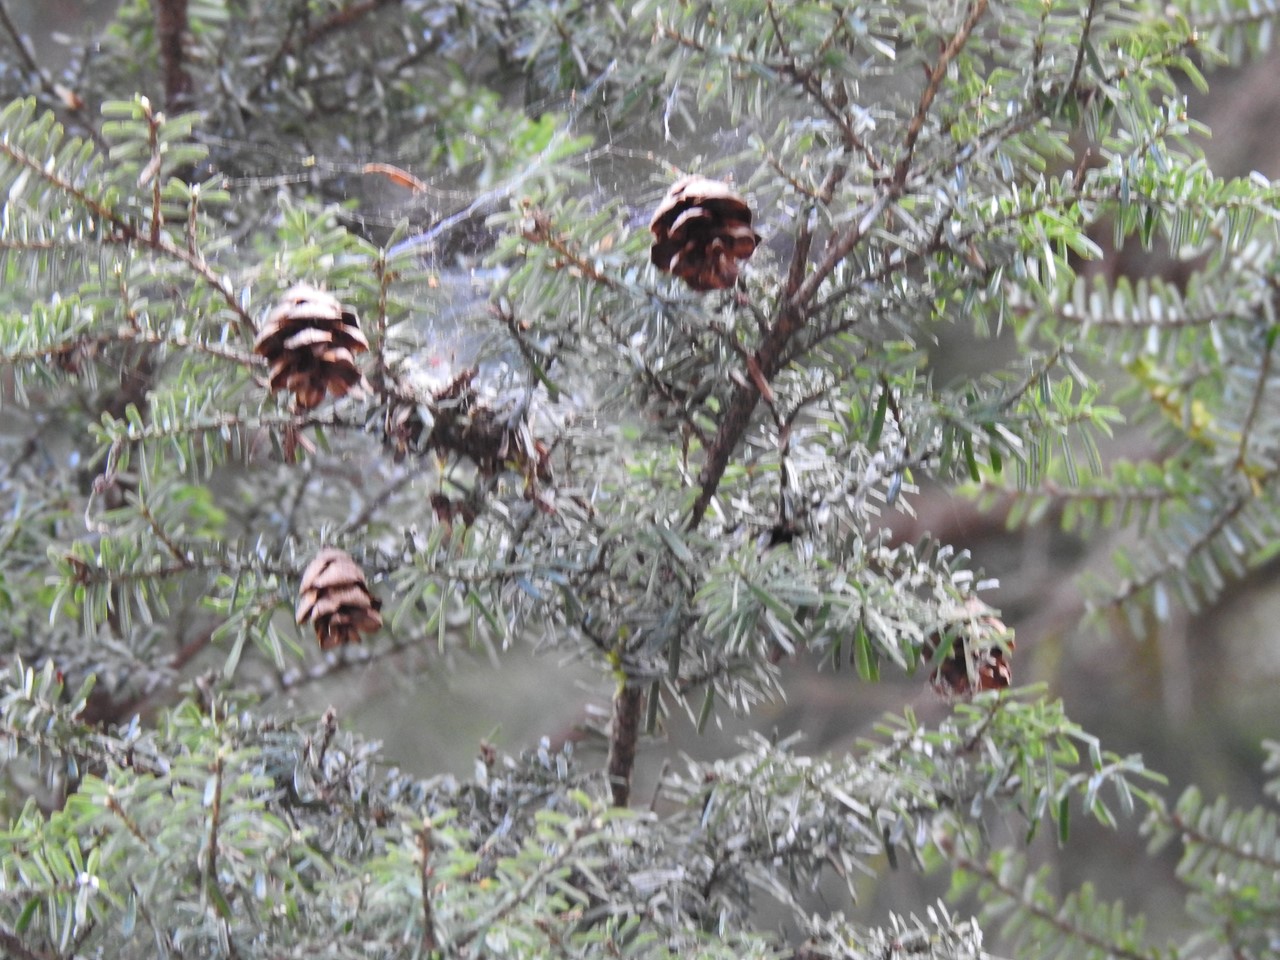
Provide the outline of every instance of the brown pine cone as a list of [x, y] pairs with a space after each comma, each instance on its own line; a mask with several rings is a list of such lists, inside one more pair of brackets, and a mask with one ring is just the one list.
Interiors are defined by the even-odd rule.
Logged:
[[350, 555], [335, 547], [322, 548], [303, 573], [295, 620], [300, 625], [311, 621], [322, 650], [348, 643], [361, 643], [361, 633], [373, 633], [381, 627], [380, 600], [369, 592], [364, 573]]
[[[935, 691], [944, 696], [966, 697], [978, 692], [1008, 688], [1012, 683], [1011, 656], [1015, 644], [1012, 632], [983, 602], [971, 596], [957, 618], [941, 627], [926, 639], [923, 649], [924, 656], [932, 658], [930, 681]], [[939, 660], [933, 656], [939, 650], [944, 635], [950, 635], [950, 647], [945, 657]]]
[[740, 261], [751, 257], [761, 238], [751, 229], [752, 213], [746, 202], [725, 183], [698, 176], [688, 176], [674, 183], [654, 214], [650, 226], [655, 238], [651, 250], [651, 262], [661, 270], [672, 273], [697, 291], [730, 288], [737, 282]]
[[337, 398], [369, 387], [355, 361], [355, 355], [369, 349], [369, 344], [360, 329], [357, 316], [330, 294], [307, 284], [298, 284], [287, 291], [269, 315], [255, 343], [254, 351], [270, 363], [270, 387], [271, 391], [290, 390], [295, 396], [298, 408], [306, 410], [318, 406], [330, 392]]
[[532, 434], [527, 412], [513, 415], [508, 410], [496, 409], [487, 402], [474, 384], [478, 370], [471, 368], [456, 375], [451, 382], [434, 393], [434, 424], [423, 444], [424, 448], [448, 451], [468, 457], [485, 476], [495, 476], [512, 465], [526, 477], [526, 494], [531, 495], [536, 482], [552, 483], [554, 479], [550, 447]]

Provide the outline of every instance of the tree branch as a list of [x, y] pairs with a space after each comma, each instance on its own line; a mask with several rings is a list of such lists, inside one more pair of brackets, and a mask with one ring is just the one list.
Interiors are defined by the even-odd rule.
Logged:
[[17, 934], [4, 927], [0, 927], [0, 952], [16, 960], [59, 960], [53, 955], [28, 948]]
[[787, 358], [787, 347], [793, 336], [802, 329], [809, 313], [808, 307], [822, 282], [839, 263], [867, 233], [889, 202], [889, 194], [885, 191], [872, 203], [862, 217], [834, 243], [825, 258], [794, 295], [785, 300], [777, 317], [754, 356], [760, 377], [745, 377], [737, 382], [698, 478], [700, 491], [686, 524], [686, 530], [694, 530], [699, 526], [714, 497], [728, 463], [750, 424], [751, 417], [761, 396], [757, 382], [772, 383]]
[[213, 774], [214, 782], [204, 868], [204, 879], [206, 890], [213, 895], [215, 911], [224, 919], [229, 919], [223, 915], [225, 899], [218, 886], [217, 865], [219, 850], [219, 833], [223, 784], [223, 759], [221, 749], [216, 756]]
[[156, 37], [162, 70], [166, 108], [174, 111], [188, 109], [191, 105], [193, 82], [187, 67], [184, 43], [189, 29], [188, 12], [188, 0], [154, 0]]
[[308, 30], [304, 36], [304, 45], [311, 45], [325, 38], [330, 34], [353, 25], [384, 7], [401, 3], [403, 0], [362, 0], [336, 11]]
[[1069, 916], [1057, 910], [1050, 910], [1030, 899], [1024, 886], [1009, 884], [987, 865], [962, 856], [953, 861], [954, 868], [974, 875], [1011, 900], [1037, 919], [1051, 926], [1065, 936], [1100, 951], [1106, 955], [1124, 960], [1152, 960], [1159, 954], [1149, 951], [1141, 952], [1127, 948], [1122, 945], [1081, 928], [1073, 922]]
[[904, 186], [912, 164], [914, 150], [927, 118], [928, 113], [945, 77], [948, 66], [963, 48], [977, 24], [985, 13], [988, 6], [988, 0], [975, 0], [965, 20], [945, 48], [932, 69], [914, 115], [909, 124], [903, 143], [903, 153], [895, 168], [893, 182], [899, 190]]
[[431, 956], [438, 948], [431, 894], [431, 882], [433, 870], [430, 864], [431, 846], [431, 823], [425, 823], [417, 835], [418, 850], [420, 858], [421, 899], [423, 915], [423, 926], [422, 949], [427, 956]]
[[440, 952], [442, 956], [450, 957], [464, 955], [464, 948], [518, 907], [541, 887], [577, 853], [583, 839], [591, 834], [583, 832], [573, 837], [569, 843], [564, 844], [554, 856], [549, 858], [532, 873], [518, 889], [514, 890], [492, 909], [446, 942]]
[[100, 148], [106, 146], [96, 125], [91, 119], [79, 94], [54, 80], [40, 64], [29, 38], [20, 32], [11, 17], [6, 2], [0, 0], [0, 25], [9, 36], [24, 66], [36, 79], [40, 87], [48, 97], [74, 118], [77, 123]]
[[631, 685], [624, 681], [619, 684], [613, 700], [613, 713], [609, 739], [607, 769], [614, 805], [620, 807], [628, 806], [631, 787], [631, 779], [639, 737], [643, 691], [640, 687]]
[[239, 301], [227, 279], [216, 273], [200, 255], [178, 246], [163, 232], [154, 241], [145, 236], [128, 220], [116, 210], [66, 179], [40, 159], [13, 143], [0, 140], [0, 153], [60, 190], [94, 215], [103, 226], [109, 228], [107, 238], [109, 242], [135, 243], [183, 263], [198, 277], [217, 291], [245, 329], [252, 334], [257, 330], [253, 319]]

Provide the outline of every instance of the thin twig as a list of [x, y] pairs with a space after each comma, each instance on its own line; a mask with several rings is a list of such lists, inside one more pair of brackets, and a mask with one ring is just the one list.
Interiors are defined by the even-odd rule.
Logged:
[[1048, 924], [1066, 936], [1101, 951], [1107, 956], [1122, 958], [1126, 960], [1152, 960], [1159, 955], [1155, 952], [1138, 952], [1079, 927], [1056, 909], [1048, 909], [1028, 898], [1023, 886], [1011, 886], [985, 864], [977, 862], [963, 856], [957, 856], [953, 861], [954, 868], [973, 874], [1001, 893], [1014, 901], [1031, 915]]
[[1063, 95], [1064, 99], [1074, 96], [1082, 71], [1091, 30], [1098, 4], [1098, 0], [1090, 0], [1086, 11], [1081, 36], [1076, 53], [1076, 57], [1069, 82]]
[[0, 926], [0, 952], [16, 960], [60, 960], [53, 955], [27, 947], [16, 933], [6, 927]]
[[188, 552], [175, 543], [157, 519], [144, 499], [139, 498], [138, 509], [156, 537], [182, 569], [191, 569], [194, 565]]
[[106, 807], [123, 822], [130, 833], [152, 853], [156, 852], [150, 840], [146, 837], [133, 819], [128, 816], [114, 795], [108, 794], [106, 801]]
[[336, 11], [309, 29], [304, 36], [304, 44], [309, 46], [325, 38], [330, 34], [357, 24], [360, 20], [384, 7], [403, 2], [403, 0], [362, 0]]
[[159, 242], [163, 223], [162, 190], [164, 181], [162, 173], [163, 155], [159, 135], [161, 119], [157, 117], [148, 100], [144, 98], [141, 103], [148, 126], [148, 144], [151, 156], [139, 179], [139, 186], [144, 186], [149, 178], [151, 182], [151, 201], [149, 242], [152, 246]]
[[184, 352], [199, 352], [248, 367], [262, 367], [266, 362], [260, 357], [218, 344], [176, 335], [127, 327], [90, 336], [74, 336], [69, 339], [40, 345], [30, 349], [0, 354], [0, 362], [7, 366], [19, 364], [45, 362], [51, 358], [69, 354], [78, 349], [107, 346], [118, 343], [129, 343], [175, 347]]
[[437, 950], [438, 944], [432, 905], [431, 884], [433, 870], [430, 864], [431, 848], [431, 826], [429, 822], [423, 825], [417, 836], [417, 841], [420, 859], [421, 900], [423, 915], [423, 930], [422, 945], [424, 953], [429, 956]]
[[847, 116], [839, 106], [822, 92], [813, 69], [802, 67], [790, 59], [772, 60], [750, 57], [739, 53], [712, 50], [705, 44], [670, 27], [662, 26], [660, 31], [670, 39], [687, 48], [718, 59], [727, 57], [731, 61], [748, 67], [772, 70], [795, 80], [802, 90], [807, 93], [839, 128], [845, 142], [854, 146], [864, 156], [871, 169], [878, 171], [883, 168], [883, 164], [867, 144], [858, 135]]
[[[1112, 596], [1107, 601], [1106, 606], [1113, 608], [1122, 608], [1134, 598], [1153, 586], [1172, 568], [1186, 569], [1193, 559], [1210, 546], [1223, 530], [1253, 502], [1253, 497], [1242, 492], [1236, 492], [1222, 506], [1207, 527], [1191, 540], [1181, 545], [1180, 550], [1155, 566], [1144, 575], [1123, 581]], [[1268, 477], [1275, 475], [1272, 471]]]
[[108, 236], [112, 242], [129, 242], [136, 243], [184, 264], [199, 278], [217, 291], [245, 329], [252, 333], [256, 328], [251, 316], [239, 302], [229, 281], [217, 273], [198, 255], [176, 245], [163, 233], [153, 241], [142, 235], [135, 225], [118, 212], [60, 175], [57, 171], [11, 142], [0, 140], [0, 153], [7, 157], [66, 194], [95, 216], [104, 226], [109, 227]]
[[[252, 102], [259, 99], [279, 73], [282, 64], [291, 56], [297, 55], [334, 33], [357, 25], [367, 16], [386, 6], [403, 2], [403, 0], [362, 0], [335, 11], [314, 25], [307, 26], [311, 6], [306, 0], [293, 4], [288, 14], [287, 27], [281, 40], [264, 67], [248, 98]], [[422, 45], [422, 52], [434, 53], [438, 48], [437, 44], [427, 43]]]
[[909, 123], [903, 144], [903, 153], [895, 168], [893, 181], [899, 191], [904, 187], [911, 168], [915, 148], [933, 102], [939, 91], [949, 65], [964, 47], [977, 24], [985, 13], [988, 6], [988, 0], [975, 0], [962, 24], [942, 52], [931, 71], [914, 115]]
[[576, 855], [583, 840], [591, 834], [583, 832], [574, 837], [560, 849], [554, 857], [550, 857], [533, 872], [518, 889], [511, 892], [492, 909], [446, 942], [439, 951], [441, 955], [447, 957], [462, 955], [462, 949], [491, 928], [523, 903], [545, 884], [550, 876], [562, 867], [572, 857]]
[[[218, 834], [220, 825], [224, 763], [221, 749], [219, 749], [214, 762], [214, 786], [210, 812], [210, 819], [206, 849], [204, 872], [206, 890], [215, 890], [218, 884], [217, 869], [219, 846]], [[215, 897], [215, 907], [220, 916], [222, 913], [221, 906], [223, 899], [219, 891], [219, 896]]]
[[9, 36], [27, 70], [35, 76], [42, 90], [65, 110], [99, 147], [105, 148], [106, 144], [96, 126], [92, 121], [81, 98], [78, 94], [53, 80], [40, 64], [29, 38], [20, 32], [10, 15], [5, 0], [0, 0], [0, 25]]
[[1271, 393], [1272, 385], [1271, 378], [1274, 364], [1276, 338], [1269, 335], [1266, 339], [1266, 346], [1261, 355], [1248, 410], [1239, 428], [1239, 443], [1233, 466], [1236, 471], [1249, 476], [1248, 452], [1253, 435], [1254, 426], [1263, 406], [1264, 398]]
[[638, 743], [644, 694], [639, 686], [624, 680], [619, 683], [613, 699], [613, 714], [610, 730], [607, 768], [613, 804], [618, 807], [626, 807], [629, 801], [632, 775]]
[[[783, 302], [777, 319], [754, 355], [760, 379], [769, 384], [781, 369], [792, 337], [803, 328], [808, 305], [825, 278], [866, 234], [890, 200], [887, 193], [882, 193], [854, 224], [840, 237], [817, 268], [800, 287], [796, 294]], [[733, 453], [750, 425], [751, 417], [761, 397], [756, 376], [736, 383], [698, 478], [700, 490], [686, 524], [686, 530], [697, 529], [713, 499]]]
[[1156, 816], [1181, 834], [1184, 846], [1189, 847], [1196, 844], [1230, 856], [1238, 860], [1258, 866], [1271, 873], [1280, 873], [1280, 859], [1263, 854], [1248, 847], [1229, 843], [1203, 832], [1176, 812], [1167, 813], [1159, 812]]

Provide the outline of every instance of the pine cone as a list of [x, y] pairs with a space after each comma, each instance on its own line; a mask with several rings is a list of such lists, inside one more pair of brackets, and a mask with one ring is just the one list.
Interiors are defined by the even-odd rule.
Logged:
[[269, 315], [255, 343], [254, 351], [270, 363], [270, 387], [271, 391], [288, 390], [294, 393], [298, 407], [305, 410], [318, 406], [330, 392], [337, 398], [366, 389], [368, 385], [355, 362], [355, 355], [368, 350], [369, 344], [360, 330], [357, 316], [330, 294], [307, 284], [298, 284], [287, 291]]
[[299, 625], [311, 621], [322, 650], [349, 643], [360, 643], [362, 633], [372, 633], [383, 625], [380, 613], [381, 601], [369, 592], [364, 573], [351, 556], [341, 550], [330, 547], [321, 550], [303, 572], [295, 620]]
[[698, 291], [730, 288], [737, 282], [740, 261], [751, 257], [761, 238], [751, 229], [752, 213], [746, 202], [725, 183], [697, 176], [681, 178], [672, 186], [654, 214], [650, 226], [655, 238], [651, 251], [651, 262], [661, 270], [672, 273]]
[[483, 475], [494, 476], [513, 464], [526, 478], [526, 493], [531, 495], [535, 482], [552, 483], [554, 479], [550, 448], [531, 433], [527, 414], [495, 409], [480, 395], [474, 383], [478, 370], [471, 368], [456, 375], [449, 384], [434, 393], [435, 417], [431, 432], [422, 445], [429, 449], [446, 450], [469, 457]]
[[417, 449], [427, 424], [419, 405], [405, 401], [395, 401], [387, 408], [383, 421], [384, 432], [392, 447], [393, 462], [401, 463], [409, 452]]
[[1011, 630], [976, 597], [969, 597], [957, 619], [941, 628], [926, 639], [922, 652], [930, 658], [940, 648], [944, 632], [951, 635], [951, 645], [946, 657], [933, 665], [930, 681], [935, 691], [944, 696], [965, 697], [977, 692], [1007, 688], [1012, 682], [1010, 658], [1015, 645]]

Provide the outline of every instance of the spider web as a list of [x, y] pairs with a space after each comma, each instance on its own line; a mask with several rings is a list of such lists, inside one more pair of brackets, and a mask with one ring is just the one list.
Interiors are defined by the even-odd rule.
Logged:
[[[485, 350], [509, 351], [510, 342], [496, 342], [481, 336], [493, 295], [508, 268], [491, 259], [498, 233], [486, 222], [492, 214], [502, 211], [555, 170], [576, 173], [573, 192], [593, 210], [618, 205], [624, 232], [646, 231], [651, 214], [672, 181], [686, 172], [667, 157], [714, 157], [742, 145], [743, 131], [708, 127], [685, 131], [672, 114], [662, 117], [663, 143], [656, 143], [649, 124], [628, 124], [620, 129], [611, 121], [608, 86], [615, 67], [611, 63], [584, 87], [565, 96], [534, 101], [523, 109], [527, 117], [556, 117], [556, 128], [543, 150], [514, 171], [482, 189], [467, 183], [469, 171], [425, 170], [418, 145], [392, 146], [375, 154], [355, 155], [340, 142], [306, 155], [286, 146], [215, 137], [203, 137], [210, 147], [235, 153], [246, 172], [223, 181], [237, 205], [252, 204], [268, 190], [310, 195], [345, 205], [341, 215], [351, 230], [381, 246], [407, 223], [407, 234], [388, 248], [390, 257], [411, 255], [429, 279], [429, 288], [416, 321], [424, 344], [442, 345], [463, 365], [487, 359]], [[592, 146], [566, 158], [565, 147], [578, 137], [589, 137]]]
[[[484, 309], [505, 269], [489, 259], [497, 237], [486, 221], [554, 167], [583, 173], [581, 189], [600, 207], [621, 198], [626, 230], [646, 229], [650, 213], [671, 179], [671, 165], [638, 145], [641, 137], [633, 133], [617, 137], [604, 111], [594, 109], [611, 71], [609, 67], [588, 86], [565, 97], [544, 99], [525, 108], [530, 117], [551, 115], [559, 121], [546, 147], [515, 171], [483, 189], [467, 185], [467, 172], [423, 170], [418, 149], [398, 146], [371, 156], [353, 156], [338, 149], [304, 155], [285, 147], [213, 136], [201, 137], [212, 148], [232, 151], [258, 170], [225, 178], [223, 184], [238, 206], [255, 202], [265, 190], [305, 193], [333, 202], [357, 201], [354, 209], [343, 209], [342, 218], [354, 232], [380, 245], [407, 223], [407, 235], [389, 247], [389, 258], [412, 254], [431, 279], [434, 335], [464, 331]], [[566, 160], [561, 154], [568, 141], [587, 134], [595, 145]]]

